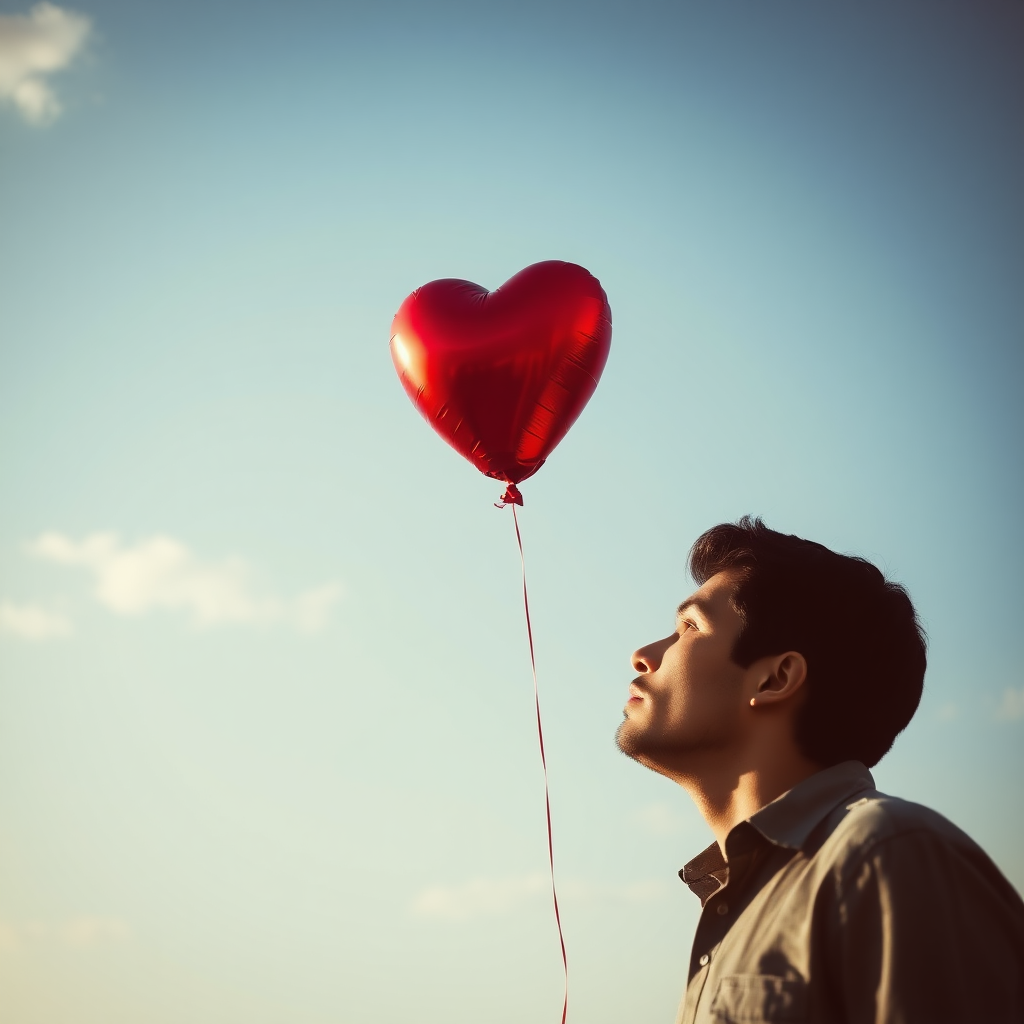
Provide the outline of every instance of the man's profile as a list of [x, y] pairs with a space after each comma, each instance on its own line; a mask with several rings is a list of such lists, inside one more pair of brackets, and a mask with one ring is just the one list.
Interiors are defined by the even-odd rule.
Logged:
[[690, 572], [700, 588], [679, 606], [675, 631], [633, 653], [634, 680], [616, 740], [624, 754], [681, 785], [691, 795], [716, 840], [679, 872], [702, 905], [677, 1023], [785, 1021], [825, 1024], [1002, 1024], [1024, 1021], [1024, 902], [979, 846], [943, 817], [927, 808], [877, 792], [869, 771], [910, 721], [920, 700], [926, 663], [925, 639], [908, 594], [868, 562], [768, 529], [760, 520], [747, 518], [706, 531], [690, 551]]

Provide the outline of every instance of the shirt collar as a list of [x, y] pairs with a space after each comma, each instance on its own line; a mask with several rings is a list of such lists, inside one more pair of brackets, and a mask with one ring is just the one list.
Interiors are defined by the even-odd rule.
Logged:
[[747, 820], [772, 844], [798, 849], [803, 846], [811, 832], [825, 816], [841, 803], [857, 793], [874, 789], [874, 780], [867, 768], [860, 761], [844, 761], [809, 777], [759, 810]]
[[728, 866], [716, 841], [685, 865], [679, 872], [679, 877], [701, 901], [702, 907], [708, 899], [724, 885], [728, 877]]
[[[854, 795], [874, 788], [874, 780], [866, 767], [858, 761], [845, 761], [810, 776], [733, 828], [730, 837], [738, 829], [751, 826], [773, 845], [797, 849], [801, 848], [817, 825], [837, 806]], [[680, 869], [679, 876], [704, 904], [728, 879], [728, 865], [716, 841]]]

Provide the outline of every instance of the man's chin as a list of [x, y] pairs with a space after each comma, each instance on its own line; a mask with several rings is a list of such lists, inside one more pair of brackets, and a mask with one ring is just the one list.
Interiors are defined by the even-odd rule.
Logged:
[[615, 736], [616, 744], [621, 752], [641, 765], [656, 773], [674, 778], [674, 771], [678, 758], [679, 750], [676, 744], [659, 744], [656, 738], [646, 734], [627, 718], [619, 725]]
[[646, 750], [642, 735], [632, 722], [627, 718], [619, 726], [615, 735], [616, 744], [621, 752], [627, 756], [644, 764], [648, 764], [644, 759]]

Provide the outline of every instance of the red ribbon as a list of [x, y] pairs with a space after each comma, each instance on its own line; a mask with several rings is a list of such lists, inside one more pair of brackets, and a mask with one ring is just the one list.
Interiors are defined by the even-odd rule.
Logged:
[[523, 506], [524, 502], [521, 494], [517, 487], [514, 483], [508, 483], [505, 491], [499, 503], [495, 503], [495, 507], [502, 508], [509, 504]]
[[522, 567], [524, 605], [533, 678], [538, 738], [543, 773], [550, 877], [554, 911], [563, 961], [564, 987], [563, 1006], [561, 1024], [565, 1024], [567, 1012], [568, 978], [566, 950], [560, 917], [555, 880], [553, 853], [552, 824], [548, 777], [544, 744], [536, 665], [528, 598], [525, 561], [521, 536], [515, 505], [523, 505], [522, 496], [513, 483], [509, 485], [504, 497], [502, 507], [506, 504], [512, 504], [516, 536], [518, 544]]

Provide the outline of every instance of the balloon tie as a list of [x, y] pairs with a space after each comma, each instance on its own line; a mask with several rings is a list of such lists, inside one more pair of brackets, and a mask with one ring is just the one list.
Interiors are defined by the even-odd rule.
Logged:
[[565, 1024], [567, 1013], [568, 977], [566, 949], [560, 916], [555, 880], [553, 853], [552, 821], [548, 777], [543, 734], [536, 663], [528, 598], [525, 561], [521, 536], [515, 504], [522, 504], [522, 499], [514, 484], [509, 484], [503, 504], [512, 504], [515, 529], [522, 566], [523, 596], [533, 679], [538, 739], [543, 773], [550, 877], [554, 912], [561, 950], [564, 978], [564, 991], [561, 1024]]
[[509, 504], [523, 506], [524, 502], [520, 492], [514, 483], [509, 482], [504, 493], [501, 498], [499, 503], [495, 503], [495, 507], [502, 508]]

